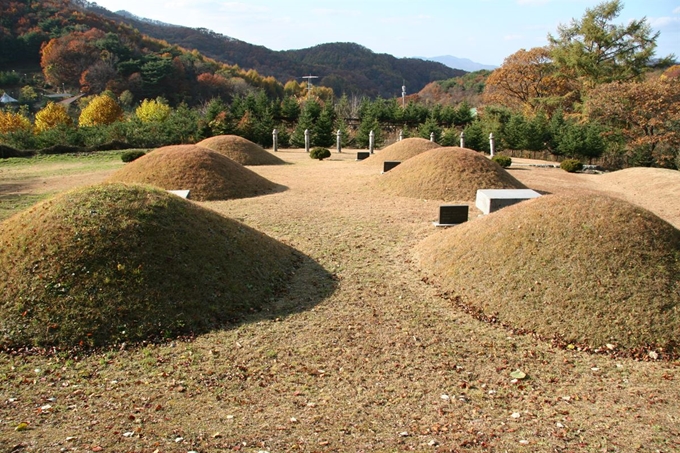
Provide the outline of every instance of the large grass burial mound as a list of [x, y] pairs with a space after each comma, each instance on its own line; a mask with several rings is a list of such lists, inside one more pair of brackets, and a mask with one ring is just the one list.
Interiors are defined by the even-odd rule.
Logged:
[[276, 189], [277, 185], [240, 164], [215, 151], [193, 145], [176, 145], [157, 149], [126, 165], [111, 176], [108, 181], [129, 183], [148, 184], [167, 190], [190, 190], [190, 198], [199, 201], [221, 200], [247, 198], [270, 193]]
[[221, 135], [208, 138], [201, 141], [196, 145], [213, 150], [243, 165], [275, 165], [284, 164], [284, 161], [263, 149], [262, 147], [244, 138], [234, 135]]
[[262, 304], [283, 285], [297, 260], [294, 250], [255, 230], [167, 192], [137, 185], [105, 184], [64, 193], [13, 216], [0, 224], [0, 344], [5, 347], [48, 346], [68, 348], [80, 345], [97, 346], [203, 332], [235, 318]]
[[402, 162], [429, 150], [442, 147], [441, 145], [422, 138], [407, 138], [388, 146], [372, 155], [361, 162], [367, 165], [382, 166], [383, 162], [388, 161], [397, 161]]
[[386, 192], [395, 195], [413, 198], [432, 199], [449, 201], [458, 200], [475, 201], [477, 189], [522, 189], [526, 187], [503, 168], [480, 153], [472, 150], [456, 147], [440, 147], [420, 154], [404, 162], [380, 177], [377, 183], [380, 188]]
[[648, 349], [678, 355], [680, 348], [680, 231], [650, 212], [621, 200], [590, 192], [578, 192], [568, 194], [550, 195], [523, 202], [492, 214], [431, 236], [420, 244], [417, 251], [422, 267], [446, 290], [462, 297], [465, 303], [512, 327], [591, 348], [604, 348], [645, 353]]

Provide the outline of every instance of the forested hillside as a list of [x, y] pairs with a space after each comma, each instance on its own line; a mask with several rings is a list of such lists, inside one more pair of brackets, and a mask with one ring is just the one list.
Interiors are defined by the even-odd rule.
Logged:
[[431, 82], [463, 75], [465, 71], [450, 68], [440, 63], [411, 58], [398, 58], [385, 54], [377, 54], [362, 46], [352, 43], [331, 43], [300, 50], [276, 51], [244, 42], [206, 29], [197, 29], [160, 23], [136, 17], [122, 11], [115, 13], [88, 3], [87, 9], [119, 23], [125, 23], [152, 37], [189, 49], [194, 49], [211, 58], [246, 69], [253, 69], [259, 73], [272, 76], [282, 83], [311, 74], [318, 76], [317, 84], [332, 88], [338, 96], [344, 93], [371, 96], [393, 97], [401, 95], [401, 86], [405, 82], [410, 92], [418, 91]]
[[25, 73], [42, 69], [47, 88], [78, 91], [88, 94], [97, 93], [107, 89], [119, 94], [127, 90], [137, 99], [163, 96], [173, 105], [183, 102], [194, 104], [220, 96], [227, 100], [234, 95], [248, 91], [249, 87], [262, 88], [271, 96], [282, 96], [284, 86], [272, 77], [263, 77], [254, 70], [246, 71], [237, 66], [228, 65], [206, 57], [198, 52], [191, 52], [162, 40], [149, 37], [129, 25], [111, 20], [83, 8], [81, 3], [67, 0], [47, 0], [39, 2], [1, 0], [0, 5], [0, 64], [3, 71], [18, 70]]

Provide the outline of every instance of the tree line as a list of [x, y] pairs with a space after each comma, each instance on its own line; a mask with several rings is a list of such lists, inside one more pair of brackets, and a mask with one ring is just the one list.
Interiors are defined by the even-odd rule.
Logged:
[[[81, 121], [82, 115], [97, 96], [86, 96], [51, 122], [45, 122], [47, 107], [4, 112], [0, 117], [0, 142], [21, 149], [39, 149], [61, 143], [76, 146], [92, 146], [109, 142], [132, 147], [152, 147], [180, 143], [191, 143], [212, 135], [237, 134], [268, 148], [272, 143], [272, 129], [279, 130], [279, 146], [303, 147], [305, 130], [310, 130], [313, 146], [333, 146], [339, 129], [345, 146], [367, 148], [369, 131], [374, 131], [377, 146], [395, 139], [400, 130], [404, 136], [434, 137], [440, 145], [458, 145], [464, 132], [466, 147], [488, 152], [491, 132], [496, 139], [496, 151], [523, 150], [551, 153], [557, 159], [568, 157], [588, 161], [604, 159], [612, 169], [628, 166], [658, 166], [678, 169], [680, 141], [680, 66], [672, 65], [674, 56], [653, 59], [657, 38], [644, 19], [617, 26], [614, 21], [622, 9], [620, 1], [607, 1], [587, 10], [582, 18], [560, 28], [545, 47], [519, 51], [507, 58], [500, 68], [490, 73], [483, 71], [440, 82], [437, 89], [430, 89], [408, 99], [338, 95], [329, 87], [309, 85], [292, 80], [284, 85], [268, 84], [257, 74], [247, 70], [239, 90], [221, 85], [234, 68], [222, 68], [214, 72], [200, 72], [216, 63], [175, 47], [159, 45], [158, 52], [139, 54], [118, 36], [92, 28], [60, 35], [48, 41], [42, 48], [43, 72], [47, 80], [70, 80], [93, 85], [106, 74], [107, 55], [116, 63], [115, 77], [124, 84], [106, 84], [104, 94], [121, 110], [105, 121]], [[189, 89], [212, 86], [197, 96], [182, 92], [182, 81], [168, 74], [190, 74], [189, 80], [203, 81]], [[76, 49], [79, 57], [70, 61], [60, 48]], [[37, 97], [29, 85], [20, 90], [23, 98]], [[140, 108], [162, 110], [163, 114], [145, 115]], [[0, 73], [0, 81], [16, 78], [12, 73]], [[444, 104], [435, 98], [444, 91], [449, 99]], [[87, 55], [90, 50], [99, 57], [93, 64]], [[137, 76], [139, 85], [125, 85]]]

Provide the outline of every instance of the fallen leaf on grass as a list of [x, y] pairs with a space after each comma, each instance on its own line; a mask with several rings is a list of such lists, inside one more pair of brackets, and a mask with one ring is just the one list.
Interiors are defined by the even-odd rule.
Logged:
[[514, 379], [516, 379], [521, 380], [526, 378], [526, 374], [520, 370], [518, 369], [519, 370], [512, 371], [510, 374], [510, 376]]

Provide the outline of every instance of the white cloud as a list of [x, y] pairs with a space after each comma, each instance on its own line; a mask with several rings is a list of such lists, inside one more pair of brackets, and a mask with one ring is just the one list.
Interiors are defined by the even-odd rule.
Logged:
[[661, 17], [657, 18], [649, 19], [649, 22], [652, 27], [657, 29], [664, 28], [672, 27], [676, 25], [680, 25], [680, 17], [671, 17], [665, 16], [667, 17]]
[[680, 14], [680, 7], [678, 7], [676, 8], [671, 12], [674, 14]]
[[550, 2], [550, 0], [517, 0], [517, 4], [522, 5], [542, 5]]
[[505, 35], [503, 38], [504, 41], [510, 41], [521, 40], [525, 37], [524, 36], [516, 34], [512, 35]]

